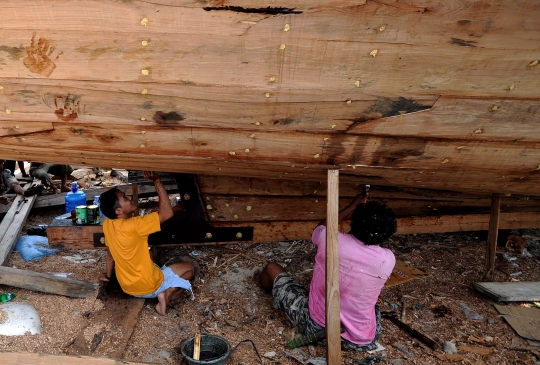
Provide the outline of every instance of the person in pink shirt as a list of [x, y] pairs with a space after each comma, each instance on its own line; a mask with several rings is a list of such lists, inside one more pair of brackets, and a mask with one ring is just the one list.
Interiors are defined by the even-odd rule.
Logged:
[[[352, 203], [340, 212], [338, 218], [340, 222], [352, 214], [351, 229], [349, 233], [339, 233], [338, 238], [340, 289], [340, 316], [342, 332], [341, 336], [342, 348], [360, 351], [370, 351], [375, 349], [382, 330], [379, 308], [376, 303], [379, 295], [395, 264], [395, 256], [390, 250], [378, 246], [396, 232], [397, 225], [394, 213], [385, 205], [373, 201], [367, 202], [367, 196], [365, 192], [358, 195]], [[312, 240], [317, 247], [313, 276], [309, 291], [288, 273], [279, 264], [271, 262], [263, 269], [258, 278], [258, 285], [268, 292], [272, 291], [274, 307], [285, 312], [293, 324], [304, 334], [313, 334], [325, 329], [325, 288], [326, 224], [324, 219], [314, 230]]]

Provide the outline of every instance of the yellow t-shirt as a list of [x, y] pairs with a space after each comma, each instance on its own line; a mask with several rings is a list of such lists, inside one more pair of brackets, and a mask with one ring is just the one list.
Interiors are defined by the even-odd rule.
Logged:
[[164, 280], [163, 274], [159, 267], [152, 262], [148, 248], [148, 236], [152, 233], [160, 231], [160, 222], [158, 213], [155, 212], [143, 217], [135, 217], [127, 219], [120, 218], [116, 219], [105, 219], [103, 226], [106, 247], [108, 247], [115, 262], [116, 276], [121, 287], [128, 294], [138, 296], [152, 293], [158, 289]]

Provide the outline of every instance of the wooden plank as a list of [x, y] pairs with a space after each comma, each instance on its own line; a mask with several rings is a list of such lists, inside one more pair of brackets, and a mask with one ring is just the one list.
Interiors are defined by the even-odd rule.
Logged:
[[[3, 25], [1, 28], [13, 31], [28, 28], [28, 24], [33, 24], [33, 29], [46, 29], [50, 31], [79, 31], [83, 29], [93, 32], [126, 32], [131, 34], [145, 33], [154, 37], [159, 34], [204, 32], [201, 21], [213, 29], [210, 33], [219, 34], [240, 35], [250, 27], [250, 23], [244, 23], [240, 21], [256, 21], [266, 18], [266, 14], [240, 14], [235, 16], [235, 12], [206, 12], [199, 7], [187, 7], [169, 6], [152, 3], [129, 4], [113, 2], [105, 0], [95, 1], [70, 1], [64, 2], [62, 8], [53, 12], [49, 11], [56, 3], [50, 0], [46, 1], [33, 0], [23, 5], [14, 1], [6, 2], [6, 16], [12, 16], [16, 19], [26, 19], [18, 24], [14, 21]], [[81, 14], [77, 21], [65, 21], [74, 14]], [[148, 22], [145, 26], [141, 24], [142, 18], [147, 18]]]
[[[17, 194], [9, 210], [0, 223], [0, 265], [5, 265], [16, 243], [23, 226], [36, 199], [36, 196], [26, 197]], [[29, 188], [32, 184], [25, 184], [24, 189]]]
[[[398, 218], [398, 229], [397, 234], [439, 233], [452, 232], [477, 231], [487, 230], [489, 223], [489, 214], [468, 214], [464, 215], [456, 215], [413, 217]], [[311, 239], [312, 232], [320, 220], [312, 221], [283, 221], [261, 222], [213, 222], [212, 225], [216, 227], [244, 227], [248, 225], [254, 227], [254, 235], [253, 242], [266, 242], [302, 239]], [[47, 230], [50, 245], [60, 244], [79, 249], [93, 249], [93, 233], [103, 233], [101, 226], [56, 225], [54, 220]], [[534, 228], [540, 227], [540, 215], [536, 213], [501, 213], [500, 229], [511, 229]], [[341, 232], [348, 232], [349, 228], [347, 221], [340, 225]]]
[[[504, 143], [484, 141], [445, 141], [411, 137], [389, 137], [291, 132], [287, 133], [261, 132], [254, 137], [242, 130], [224, 129], [218, 130], [202, 128], [165, 127], [142, 128], [135, 126], [118, 126], [112, 131], [101, 126], [87, 126], [74, 129], [66, 124], [55, 124], [55, 131], [45, 134], [37, 133], [26, 136], [26, 144], [41, 145], [53, 138], [64, 149], [88, 152], [92, 150], [106, 150], [110, 153], [116, 153], [118, 158], [125, 162], [126, 157], [120, 153], [141, 153], [165, 156], [187, 156], [240, 162], [257, 161], [285, 162], [290, 164], [331, 165], [370, 166], [385, 168], [415, 168], [445, 170], [494, 170], [503, 176], [508, 172], [527, 174], [536, 171], [537, 163], [537, 156], [540, 152], [540, 144], [514, 141]], [[0, 137], [0, 142], [7, 148], [13, 147], [18, 149], [20, 137]], [[466, 145], [465, 149], [457, 149], [462, 145]], [[170, 138], [173, 129], [175, 138]]]
[[[229, 155], [229, 159], [214, 159], [176, 155], [163, 156], [139, 153], [112, 154], [87, 150], [82, 157], [80, 151], [68, 150], [59, 150], [22, 145], [4, 146], [3, 157], [7, 159], [21, 159], [21, 155], [26, 160], [41, 159], [57, 163], [106, 167], [117, 166], [133, 169], [203, 174], [232, 175], [261, 178], [320, 181], [329, 165], [323, 164], [293, 164], [283, 161], [269, 161], [239, 160]], [[365, 184], [382, 185], [464, 191], [485, 194], [495, 190], [505, 194], [540, 194], [540, 187], [536, 179], [538, 171], [534, 169], [527, 171], [507, 171], [505, 176], [498, 169], [461, 169], [455, 165], [453, 169], [405, 168], [383, 167], [356, 164], [342, 166], [342, 181], [360, 181]]]
[[483, 281], [493, 281], [495, 260], [496, 255], [497, 241], [500, 219], [500, 194], [496, 194], [494, 193], [492, 197], [491, 210], [489, 222], [488, 236], [486, 248], [486, 253], [483, 277]]
[[[0, 356], [4, 365], [48, 365], [52, 364], [61, 365], [120, 365], [119, 361], [114, 359], [100, 357], [78, 356], [55, 355], [39, 353], [11, 352], [0, 352]], [[148, 363], [141, 363], [122, 360], [121, 364], [126, 365], [137, 365], [150, 364]]]
[[326, 231], [326, 272], [325, 276], [326, 284], [326, 322], [325, 326], [326, 330], [327, 348], [327, 363], [330, 365], [337, 365], [341, 364], [340, 313], [339, 262], [338, 239], [338, 235], [339, 193], [339, 170], [335, 169], [333, 170], [328, 170], [328, 184]]
[[[101, 309], [94, 311], [91, 315], [81, 327], [74, 341], [66, 349], [67, 355], [104, 356], [116, 359], [123, 359], [124, 352], [129, 340], [132, 335], [145, 302], [143, 298], [137, 298], [126, 294], [122, 292], [117, 282], [110, 282], [107, 286], [101, 285], [98, 296], [102, 303]], [[92, 338], [88, 338], [88, 332], [90, 329], [93, 334]]]
[[[470, 139], [474, 141], [489, 140], [510, 141], [518, 138], [522, 141], [536, 140], [537, 134], [537, 126], [540, 122], [540, 104], [538, 100], [510, 100], [501, 98], [493, 99], [466, 99], [443, 96], [430, 108], [416, 113], [399, 115], [386, 118], [381, 118], [384, 114], [377, 111], [376, 104], [369, 111], [356, 116], [357, 123], [348, 129], [346, 133], [407, 136], [437, 137], [447, 139]], [[463, 148], [468, 148], [468, 144], [463, 144]], [[384, 105], [384, 101], [379, 104]]]
[[[277, 196], [303, 196], [322, 197], [327, 195], [326, 181], [309, 181], [274, 179], [262, 179], [232, 176], [198, 175], [197, 179], [200, 190], [203, 194], [220, 195], [254, 195]], [[482, 200], [489, 204], [491, 195], [487, 194], [470, 194], [454, 191], [450, 191], [410, 188], [390, 187], [371, 185], [370, 192], [370, 197], [381, 198], [418, 199], [428, 200], [455, 201]], [[340, 182], [340, 197], [355, 197], [365, 185], [360, 182]], [[526, 199], [533, 200], [540, 199], [540, 197], [517, 196], [503, 197], [503, 206], [506, 199], [508, 204], [517, 201]]]
[[98, 287], [98, 283], [87, 282], [69, 278], [63, 278], [52, 275], [17, 269], [0, 266], [0, 283], [4, 285], [27, 289], [47, 293], [61, 295], [78, 298], [89, 298], [95, 296], [95, 291]]
[[[453, 215], [422, 217], [408, 217], [398, 218], [398, 227], [397, 234], [441, 233], [450, 232], [479, 231], [484, 231], [488, 229], [489, 221], [489, 214], [471, 214], [467, 215]], [[254, 228], [254, 242], [263, 242], [300, 239], [310, 239], [313, 231], [319, 221], [299, 221], [295, 222], [285, 221], [276, 221], [264, 223], [250, 223]], [[536, 213], [501, 213], [500, 224], [500, 229], [509, 229], [536, 228], [540, 226], [540, 216]], [[228, 222], [224, 223], [213, 223], [214, 226], [227, 226], [234, 227], [245, 226], [247, 223], [237, 223]], [[347, 232], [350, 228], [347, 221], [340, 225], [340, 231]]]
[[[0, 77], [13, 78], [25, 78], [30, 73], [59, 80], [71, 79], [105, 81], [141, 81], [165, 83], [177, 80], [199, 84], [206, 84], [239, 85], [237, 72], [225, 72], [241, 68], [242, 84], [248, 87], [262, 87], [268, 84], [268, 69], [280, 70], [274, 75], [284, 87], [314, 88], [324, 84], [326, 89], [350, 89], [352, 97], [355, 89], [376, 95], [386, 91], [398, 96], [402, 93], [431, 94], [435, 93], [462, 96], [511, 96], [515, 98], [535, 98], [538, 84], [527, 67], [538, 55], [535, 49], [506, 50], [456, 46], [449, 43], [411, 46], [406, 44], [371, 42], [342, 42], [324, 39], [307, 41], [290, 38], [282, 51], [277, 39], [257, 37], [234, 37], [223, 35], [183, 37], [155, 36], [160, 47], [151, 51], [140, 45], [145, 33], [139, 33], [122, 40], [121, 57], [118, 57], [118, 35], [114, 32], [107, 33], [60, 31], [53, 34], [42, 30], [34, 42], [57, 44], [56, 50], [47, 61], [50, 66], [30, 69], [23, 61], [25, 51], [15, 52], [15, 57], [5, 58], [6, 67], [0, 70]], [[33, 35], [26, 31], [0, 29], [0, 36], [8, 49], [31, 49]], [[279, 88], [267, 85], [268, 104], [281, 99]], [[80, 46], [80, 36], [86, 38], [87, 46]], [[463, 59], [476, 67], [462, 67]], [[370, 52], [379, 49], [377, 57], [371, 57]], [[260, 93], [261, 100], [265, 100], [266, 93]], [[250, 48], [246, 50], [246, 42], [250, 42]], [[359, 87], [355, 87], [355, 81], [360, 81]], [[436, 77], [431, 70], [438, 70]], [[348, 69], [344, 75], [343, 66]]]
[[[205, 202], [213, 208], [207, 212], [211, 222], [234, 221], [260, 221], [283, 220], [299, 221], [306, 220], [322, 220], [325, 216], [326, 209], [323, 198], [316, 196], [309, 197], [265, 196], [250, 196], [212, 195], [202, 193]], [[433, 199], [421, 199], [379, 198], [376, 193], [372, 193], [371, 199], [388, 205], [398, 217], [413, 216], [437, 216], [447, 214], [451, 215], [462, 214], [481, 214], [490, 212], [490, 200], [484, 199], [457, 201], [448, 201]], [[540, 212], [540, 202], [535, 199], [523, 200], [507, 198], [503, 211], [507, 213], [514, 212]], [[341, 197], [339, 205], [342, 209], [354, 197]]]
[[[351, 97], [342, 91], [330, 97], [318, 93], [302, 96], [295, 92], [284, 91], [284, 101], [277, 100], [270, 109], [266, 100], [246, 95], [239, 95], [242, 91], [240, 87], [230, 87], [226, 96], [220, 91], [211, 90], [204, 94], [191, 90], [195, 87], [179, 86], [169, 95], [157, 94], [153, 86], [141, 84], [139, 89], [134, 92], [128, 92], [123, 89], [115, 92], [104, 90], [105, 85], [85, 82], [79, 82], [75, 87], [43, 85], [26, 80], [20, 80], [16, 83], [11, 80], [1, 80], [4, 91], [0, 95], [0, 104], [10, 105], [11, 114], [1, 116], [6, 124], [6, 134], [13, 134], [16, 126], [30, 128], [52, 129], [52, 122], [77, 120], [78, 123], [89, 123], [105, 125], [110, 128], [111, 123], [129, 125], [154, 126], [157, 113], [176, 113], [184, 119], [177, 121], [177, 125], [191, 127], [230, 128], [233, 119], [235, 128], [251, 129], [255, 132], [267, 130], [306, 130], [327, 131], [335, 124], [334, 131], [347, 130], [367, 110], [375, 111], [387, 116], [427, 109], [438, 100], [439, 95], [413, 95], [409, 93], [404, 98], [395, 100], [380, 96], [364, 95], [355, 96], [354, 103], [347, 104], [343, 101]], [[150, 89], [153, 93], [141, 94], [143, 88]], [[41, 125], [28, 120], [37, 120], [48, 122]], [[326, 100], [324, 108], [320, 108], [321, 99]], [[261, 89], [258, 93], [263, 93], [267, 89]]]
[[[456, 39], [462, 40], [462, 46], [518, 49], [537, 48], [536, 35], [540, 30], [533, 16], [535, 12], [534, 3], [508, 2], [493, 4], [489, 2], [461, 1], [452, 7], [443, 1], [432, 1], [426, 8], [426, 2], [421, 0], [368, 2], [364, 1], [263, 1], [242, 0], [228, 1], [227, 5], [251, 10], [269, 7], [292, 9], [303, 13], [280, 16], [232, 11], [201, 11], [201, 8], [212, 8], [212, 4], [202, 3], [190, 0], [182, 1], [175, 0], [149, 4], [142, 3], [137, 5], [96, 0], [88, 9], [86, 3], [65, 2], [62, 11], [50, 13], [51, 1], [28, 1], [23, 4], [12, 0], [6, 2], [6, 21], [2, 29], [24, 29], [24, 24], [15, 20], [24, 18], [37, 29], [63, 30], [78, 31], [82, 29], [94, 31], [112, 30], [132, 34], [141, 30], [141, 15], [153, 14], [144, 30], [150, 33], [213, 34], [235, 31], [234, 35], [243, 35], [253, 24], [258, 32], [268, 34], [278, 22], [274, 19], [291, 22], [291, 31], [301, 31], [315, 39], [326, 38], [330, 33], [335, 40], [354, 41], [360, 39], [394, 43], [419, 44], [436, 44], [442, 42], [451, 42], [450, 34]], [[66, 21], [66, 14], [77, 12], [82, 7], [86, 8], [76, 23]], [[418, 24], [438, 31], [434, 32], [418, 32]], [[200, 26], [209, 23], [208, 29]], [[456, 47], [461, 43], [455, 40]]]
[[492, 298], [499, 301], [540, 301], [540, 282], [479, 282], [477, 283], [473, 283], [475, 289]]

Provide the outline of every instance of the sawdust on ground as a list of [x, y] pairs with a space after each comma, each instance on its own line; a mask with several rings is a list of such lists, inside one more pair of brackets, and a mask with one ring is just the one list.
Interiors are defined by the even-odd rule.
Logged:
[[[155, 300], [147, 300], [124, 354], [123, 360], [164, 364], [180, 364], [183, 358], [177, 349], [181, 341], [199, 332], [221, 335], [233, 346], [247, 339], [252, 340], [261, 355], [266, 354], [265, 363], [294, 364], [300, 363], [286, 355], [287, 343], [296, 332], [287, 319], [272, 307], [271, 298], [256, 287], [252, 279], [254, 271], [270, 261], [279, 262], [306, 286], [311, 278], [315, 248], [309, 241], [289, 241], [226, 246], [243, 251], [243, 255], [210, 248], [186, 247], [201, 264], [201, 279], [194, 287], [195, 301], [184, 295], [163, 317], [154, 312]], [[406, 320], [414, 328], [440, 342], [450, 341], [463, 346], [454, 360], [466, 364], [537, 364], [540, 359], [539, 351], [517, 335], [492, 306], [491, 301], [473, 289], [472, 283], [481, 281], [486, 243], [484, 232], [395, 236], [385, 244], [398, 258], [426, 272], [428, 276], [383, 290], [381, 294], [381, 310], [406, 310]], [[39, 313], [43, 324], [42, 335], [0, 336], [0, 351], [23, 351], [60, 354], [72, 343], [89, 313], [102, 308], [99, 299], [75, 299], [4, 286], [0, 286], [0, 293], [13, 292], [18, 294], [14, 301], [24, 301], [33, 305]], [[388, 321], [383, 320], [384, 329], [380, 343], [387, 349], [372, 355], [347, 351], [342, 352], [343, 364], [355, 364], [360, 360], [371, 356], [384, 355], [382, 363], [397, 364], [448, 364], [453, 360], [444, 357], [442, 350], [434, 351], [423, 346]], [[71, 273], [78, 280], [95, 281], [105, 267], [104, 252], [99, 250], [61, 250], [58, 254], [26, 263], [17, 252], [12, 254], [7, 266], [39, 272], [56, 272]], [[540, 242], [534, 238], [527, 238], [527, 255], [509, 253], [516, 260], [506, 261], [498, 253], [495, 281], [540, 281]], [[228, 364], [261, 364], [249, 343], [242, 343], [229, 360]], [[63, 213], [62, 208], [50, 211], [31, 213], [23, 230], [49, 223], [53, 217]], [[326, 357], [325, 345], [302, 348], [310, 357]], [[459, 303], [463, 303], [486, 319], [482, 322], [466, 318]], [[540, 230], [520, 230], [532, 236], [540, 236]], [[66, 259], [77, 255], [83, 259], [78, 261]], [[526, 306], [530, 303], [516, 303]]]

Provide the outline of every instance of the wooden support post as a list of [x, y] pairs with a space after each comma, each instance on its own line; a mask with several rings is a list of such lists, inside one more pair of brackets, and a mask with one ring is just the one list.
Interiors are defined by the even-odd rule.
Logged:
[[500, 217], [500, 194], [494, 193], [492, 195], [491, 212], [489, 220], [489, 227], [486, 251], [485, 265], [484, 270], [483, 281], [493, 281], [494, 269], [496, 253], [498, 233]]
[[140, 214], [140, 210], [138, 205], [139, 195], [138, 183], [133, 183], [132, 186], [132, 197], [133, 201], [137, 204], [137, 207], [135, 211], [134, 212], [134, 216], [139, 216]]
[[339, 273], [338, 238], [339, 188], [339, 170], [328, 170], [327, 217], [326, 258], [326, 319], [327, 341], [327, 365], [337, 365], [341, 364], [340, 317]]

